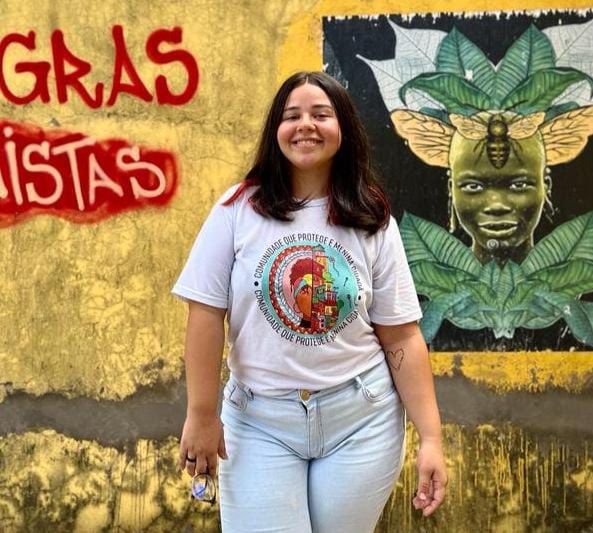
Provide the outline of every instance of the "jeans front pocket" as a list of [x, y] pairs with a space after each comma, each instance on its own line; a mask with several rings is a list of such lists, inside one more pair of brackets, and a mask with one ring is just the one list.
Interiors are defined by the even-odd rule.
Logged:
[[240, 411], [245, 411], [247, 404], [249, 398], [246, 392], [231, 378], [227, 383], [224, 389], [223, 396], [225, 402], [232, 407]]
[[361, 390], [366, 400], [371, 403], [377, 403], [395, 394], [396, 391], [387, 363], [383, 362], [358, 376]]

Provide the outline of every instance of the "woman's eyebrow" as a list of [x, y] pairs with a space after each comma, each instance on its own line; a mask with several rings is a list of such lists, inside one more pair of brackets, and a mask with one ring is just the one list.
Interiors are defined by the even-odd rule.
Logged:
[[511, 176], [510, 177], [511, 179], [528, 178], [534, 178], [533, 174], [526, 170], [520, 169], [518, 171]]
[[[325, 104], [316, 104], [311, 107], [315, 109], [326, 108], [333, 111], [333, 107], [331, 105]], [[284, 112], [296, 110], [301, 110], [300, 106], [291, 106], [284, 109]]]
[[471, 171], [462, 171], [457, 178], [458, 180], [467, 179], [467, 180], [482, 181], [482, 177], [478, 175], [477, 175]]

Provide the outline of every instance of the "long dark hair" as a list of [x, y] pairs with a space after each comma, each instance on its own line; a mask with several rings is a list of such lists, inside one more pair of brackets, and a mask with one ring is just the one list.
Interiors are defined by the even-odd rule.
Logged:
[[293, 89], [306, 83], [318, 86], [326, 93], [334, 108], [342, 135], [340, 147], [333, 159], [329, 184], [328, 204], [329, 208], [328, 219], [330, 223], [363, 229], [372, 234], [388, 223], [390, 212], [388, 201], [371, 164], [369, 142], [360, 118], [348, 93], [338, 82], [324, 72], [299, 72], [291, 76], [282, 84], [272, 102], [260, 137], [253, 165], [236, 191], [224, 204], [232, 204], [248, 186], [259, 185], [249, 200], [255, 210], [263, 216], [269, 216], [282, 221], [293, 220], [289, 213], [302, 208], [306, 200], [295, 200], [292, 195], [289, 164], [279, 147], [276, 135], [281, 122], [286, 102]]

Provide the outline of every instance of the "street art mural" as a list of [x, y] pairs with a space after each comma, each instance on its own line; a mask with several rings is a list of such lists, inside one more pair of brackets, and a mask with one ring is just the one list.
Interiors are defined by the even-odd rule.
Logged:
[[[421, 176], [408, 167], [403, 174], [387, 160], [385, 172], [390, 180], [425, 181], [448, 192], [446, 200], [428, 193], [429, 199], [448, 206], [445, 224], [431, 216], [417, 215], [418, 198], [402, 203], [405, 211], [400, 227], [418, 292], [424, 297], [422, 327], [426, 340], [440, 346], [460, 346], [445, 337], [463, 337], [454, 330], [481, 331], [482, 347], [558, 348], [558, 337], [565, 348], [591, 349], [593, 342], [593, 186], [588, 181], [577, 194], [589, 199], [581, 205], [569, 205], [557, 216], [556, 191], [578, 186], [572, 174], [590, 175], [591, 169], [582, 153], [593, 154], [588, 142], [593, 130], [593, 14], [566, 14], [558, 12], [546, 15], [525, 13], [503, 15], [383, 17], [352, 20], [325, 20], [327, 70], [348, 83], [366, 68], [381, 98], [364, 102], [363, 115], [371, 105], [388, 112], [392, 127], [383, 129], [384, 145], [395, 145], [400, 158], [415, 158], [428, 169]], [[368, 43], [352, 55], [353, 47], [342, 48], [336, 34], [362, 35], [365, 22], [370, 35], [388, 36], [393, 51], [385, 57], [384, 42], [376, 53]], [[546, 329], [546, 334], [539, 340], [525, 341], [532, 331]], [[548, 218], [545, 233], [534, 237], [543, 217]], [[556, 165], [565, 165], [565, 171], [554, 177]], [[445, 321], [450, 327], [438, 338]], [[396, 135], [406, 143], [397, 145]]]

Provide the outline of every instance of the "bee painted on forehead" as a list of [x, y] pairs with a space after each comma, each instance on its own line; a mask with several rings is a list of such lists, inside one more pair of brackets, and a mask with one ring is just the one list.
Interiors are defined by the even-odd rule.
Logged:
[[522, 146], [518, 141], [525, 139], [534, 135], [544, 120], [546, 114], [542, 112], [535, 113], [525, 116], [515, 114], [511, 112], [485, 111], [469, 117], [452, 113], [449, 117], [450, 121], [457, 129], [462, 136], [468, 139], [481, 141], [473, 149], [478, 152], [477, 160], [485, 153], [493, 168], [500, 169], [506, 166], [512, 151], [520, 162]]

